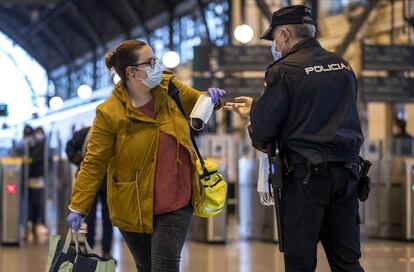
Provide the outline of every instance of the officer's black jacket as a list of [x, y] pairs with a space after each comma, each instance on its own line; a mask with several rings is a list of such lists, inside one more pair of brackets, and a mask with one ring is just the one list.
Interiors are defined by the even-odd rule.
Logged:
[[268, 66], [265, 77], [265, 86], [262, 96], [253, 102], [251, 111], [249, 131], [253, 146], [265, 153], [267, 145], [276, 141], [279, 145], [279, 150], [282, 154], [292, 152], [301, 154], [310, 160], [317, 161], [324, 157], [331, 160], [339, 154], [351, 158], [359, 154], [359, 150], [363, 140], [363, 136], [357, 111], [357, 81], [354, 73], [348, 63], [337, 55], [322, 48], [316, 39], [308, 38], [295, 45], [289, 53], [281, 59]]

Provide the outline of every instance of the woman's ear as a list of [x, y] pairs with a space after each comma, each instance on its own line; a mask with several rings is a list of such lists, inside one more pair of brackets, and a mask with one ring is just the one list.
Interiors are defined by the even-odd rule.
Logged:
[[126, 73], [125, 73], [127, 78], [132, 77], [136, 76], [135, 75], [135, 72], [133, 68], [129, 66], [129, 67], [126, 68]]

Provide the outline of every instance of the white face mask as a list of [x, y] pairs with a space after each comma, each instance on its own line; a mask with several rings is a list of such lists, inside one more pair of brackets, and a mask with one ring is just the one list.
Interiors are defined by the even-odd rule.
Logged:
[[277, 51], [276, 47], [276, 43], [275, 40], [272, 41], [271, 50], [274, 61], [276, 61], [282, 58], [282, 53], [278, 51]]
[[146, 69], [145, 70], [147, 74], [147, 78], [146, 79], [142, 79], [138, 78], [136, 79], [142, 80], [143, 84], [149, 87], [149, 88], [153, 88], [160, 84], [162, 80], [163, 74], [160, 64], [157, 62], [154, 67], [155, 68], [148, 67], [150, 68]]

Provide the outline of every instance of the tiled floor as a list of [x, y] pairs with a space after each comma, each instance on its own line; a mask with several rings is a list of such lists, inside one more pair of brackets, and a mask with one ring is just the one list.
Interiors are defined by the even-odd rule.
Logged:
[[[187, 242], [182, 255], [181, 271], [212, 272], [267, 272], [271, 271], [278, 272], [284, 271], [282, 255], [277, 250], [276, 244], [253, 241], [239, 241], [236, 236], [230, 234], [228, 242], [224, 245], [198, 243], [190, 241]], [[366, 271], [383, 272], [409, 272], [414, 271], [414, 243], [378, 240], [368, 240], [363, 243], [363, 254], [362, 263]], [[0, 272], [44, 272], [47, 255], [47, 237], [44, 237], [40, 243], [29, 242], [21, 247], [0, 247]], [[118, 232], [115, 233], [114, 256], [118, 261], [117, 271], [135, 271], [133, 261]], [[322, 248], [320, 248], [319, 253], [318, 272], [330, 271]]]

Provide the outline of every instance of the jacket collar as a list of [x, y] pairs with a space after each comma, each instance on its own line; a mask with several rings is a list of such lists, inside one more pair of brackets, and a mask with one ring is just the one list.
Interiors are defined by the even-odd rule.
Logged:
[[299, 42], [295, 45], [292, 48], [286, 55], [285, 57], [298, 51], [305, 48], [310, 48], [321, 47], [320, 43], [314, 38], [306, 38]]
[[280, 61], [284, 59], [288, 56], [295, 53], [300, 50], [306, 48], [314, 48], [321, 47], [320, 43], [318, 42], [316, 38], [307, 38], [302, 40], [293, 46], [291, 50], [284, 56], [278, 60], [275, 61], [267, 67], [267, 69], [269, 68]]
[[155, 120], [148, 116], [138, 109], [133, 107], [126, 87], [124, 83], [120, 81], [116, 84], [112, 92], [114, 96], [118, 98], [124, 105], [126, 109], [126, 113], [127, 117], [141, 121], [150, 122], [155, 122], [158, 117], [161, 110], [165, 105], [167, 101], [168, 89], [168, 83], [170, 78], [174, 75], [172, 72], [166, 71], [164, 73], [162, 82], [158, 86], [154, 87], [151, 91], [154, 97], [155, 109], [156, 116]]

